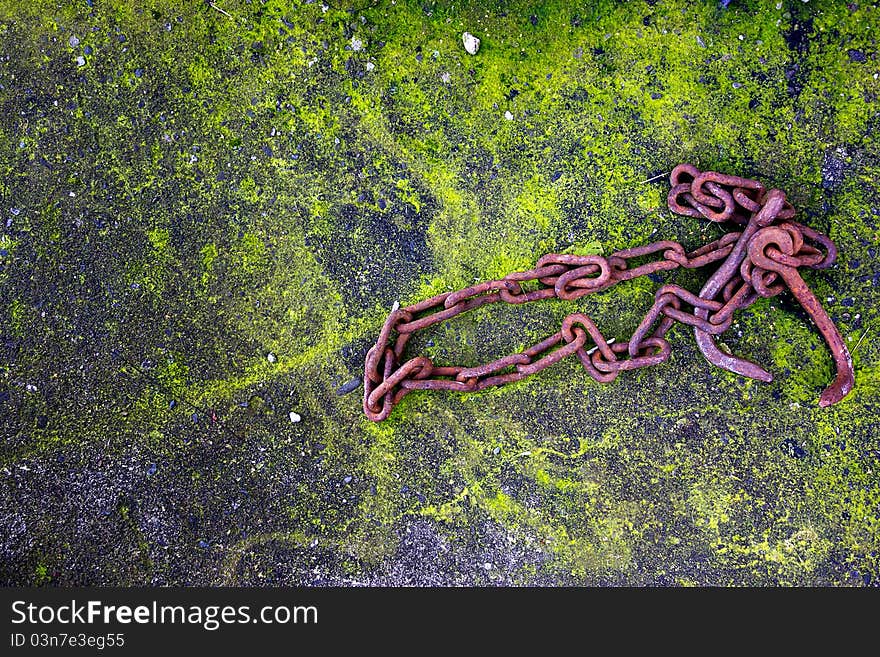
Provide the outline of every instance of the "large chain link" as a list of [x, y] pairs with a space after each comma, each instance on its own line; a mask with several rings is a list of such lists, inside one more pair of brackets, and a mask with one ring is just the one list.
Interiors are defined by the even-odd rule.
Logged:
[[[363, 411], [371, 421], [387, 419], [394, 405], [413, 390], [449, 390], [472, 392], [517, 381], [534, 374], [574, 354], [595, 381], [609, 384], [623, 371], [663, 363], [672, 351], [665, 336], [676, 321], [693, 327], [702, 353], [716, 366], [767, 382], [773, 377], [756, 364], [719, 350], [713, 339], [730, 328], [735, 311], [749, 307], [760, 297], [772, 297], [789, 288], [816, 324], [831, 349], [837, 372], [834, 382], [820, 395], [819, 406], [827, 406], [841, 400], [853, 388], [854, 378], [850, 354], [837, 329], [797, 271], [801, 267], [820, 269], [833, 265], [838, 252], [830, 238], [793, 220], [795, 211], [779, 189], [767, 189], [758, 181], [711, 171], [702, 172], [690, 164], [681, 164], [670, 173], [669, 209], [681, 215], [705, 218], [714, 222], [733, 222], [744, 227], [688, 253], [678, 242], [666, 240], [614, 252], [608, 257], [596, 255], [546, 254], [539, 259], [534, 268], [451, 292], [446, 292], [390, 313], [365, 361]], [[559, 331], [527, 349], [478, 366], [437, 366], [425, 355], [403, 360], [405, 346], [414, 333], [478, 307], [499, 302], [517, 305], [550, 298], [572, 300], [607, 289], [620, 282], [676, 268], [699, 268], [719, 261], [723, 262], [698, 294], [668, 283], [656, 292], [654, 303], [627, 343], [606, 339], [591, 318], [581, 312], [566, 316]], [[630, 268], [630, 261], [658, 254], [656, 259]], [[539, 286], [526, 292], [523, 283]]]

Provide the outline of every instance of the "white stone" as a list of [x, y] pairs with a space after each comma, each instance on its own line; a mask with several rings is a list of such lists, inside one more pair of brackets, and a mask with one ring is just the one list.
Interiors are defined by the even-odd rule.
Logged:
[[299, 423], [302, 419], [300, 415], [294, 411], [290, 411], [289, 414], [289, 418], [292, 423]]
[[469, 54], [474, 55], [478, 52], [480, 45], [480, 39], [473, 35], [468, 32], [464, 32], [462, 36], [463, 45], [465, 49]]
[[271, 352], [269, 352], [267, 356], [267, 359], [269, 363], [274, 363], [278, 360], [275, 354]]
[[508, 110], [507, 112], [506, 110], [504, 116], [506, 120], [511, 121], [515, 118], [514, 117], [512, 113]]

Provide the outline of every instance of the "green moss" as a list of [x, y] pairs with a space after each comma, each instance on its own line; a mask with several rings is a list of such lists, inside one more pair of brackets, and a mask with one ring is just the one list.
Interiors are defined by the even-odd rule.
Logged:
[[234, 247], [235, 258], [242, 272], [247, 275], [252, 275], [259, 272], [267, 266], [265, 245], [258, 235], [251, 233], [246, 233]]
[[8, 308], [9, 326], [13, 336], [20, 338], [24, 336], [25, 316], [25, 308], [23, 303], [18, 299], [14, 299], [11, 303]]
[[200, 250], [202, 270], [201, 281], [203, 288], [207, 289], [214, 276], [214, 266], [217, 261], [219, 254], [218, 246], [213, 242], [205, 245]]
[[172, 393], [185, 390], [189, 369], [183, 361], [180, 355], [169, 355], [159, 366], [156, 371], [156, 376], [160, 384], [168, 391]]
[[47, 565], [41, 563], [36, 566], [34, 577], [34, 586], [43, 586], [51, 582], [52, 579]]
[[147, 236], [151, 245], [159, 257], [165, 256], [170, 243], [170, 236], [167, 229], [154, 229], [147, 232]]
[[776, 372], [785, 378], [785, 393], [788, 398], [800, 403], [815, 403], [816, 390], [821, 390], [833, 377], [833, 365], [827, 347], [813, 327], [791, 317], [776, 312], [771, 327], [777, 337], [771, 349]]

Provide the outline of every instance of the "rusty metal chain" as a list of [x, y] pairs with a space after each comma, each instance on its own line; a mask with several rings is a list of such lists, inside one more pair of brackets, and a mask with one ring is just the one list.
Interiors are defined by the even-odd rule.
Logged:
[[[693, 327], [698, 345], [708, 361], [726, 370], [764, 381], [772, 381], [772, 375], [757, 364], [722, 351], [713, 341], [730, 327], [735, 311], [745, 309], [762, 297], [773, 297], [788, 288], [815, 323], [830, 348], [836, 368], [836, 377], [820, 396], [819, 405], [825, 407], [840, 401], [854, 386], [851, 356], [838, 330], [798, 272], [798, 268], [822, 269], [833, 265], [838, 252], [830, 238], [793, 220], [795, 210], [779, 189], [768, 189], [755, 180], [710, 171], [702, 172], [690, 164], [680, 164], [670, 173], [669, 209], [681, 215], [739, 224], [743, 229], [725, 233], [722, 237], [689, 253], [679, 243], [666, 240], [614, 252], [608, 257], [596, 255], [547, 254], [539, 258], [534, 268], [451, 292], [446, 292], [394, 311], [389, 315], [365, 361], [363, 410], [370, 421], [383, 421], [402, 398], [414, 390], [448, 390], [472, 392], [517, 381], [534, 374], [574, 354], [591, 377], [599, 383], [610, 383], [623, 371], [659, 364], [667, 360], [672, 350], [665, 336], [676, 321]], [[425, 355], [403, 360], [406, 345], [414, 333], [480, 306], [500, 302], [516, 305], [551, 298], [572, 300], [607, 289], [618, 283], [662, 271], [700, 267], [722, 262], [697, 295], [677, 285], [665, 284], [656, 293], [654, 302], [628, 342], [607, 341], [591, 318], [581, 312], [566, 316], [558, 332], [524, 350], [475, 367], [437, 366]], [[629, 261], [658, 254], [660, 258], [631, 268]], [[535, 282], [541, 287], [526, 292], [522, 284]]]

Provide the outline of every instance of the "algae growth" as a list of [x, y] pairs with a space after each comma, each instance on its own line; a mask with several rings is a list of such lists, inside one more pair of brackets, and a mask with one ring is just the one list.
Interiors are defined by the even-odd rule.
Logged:
[[[878, 288], [880, 133], [876, 3], [801, 2], [358, 2], [105, 0], [0, 0], [0, 433], [0, 578], [13, 584], [297, 584], [876, 585], [880, 579]], [[787, 191], [803, 222], [833, 237], [841, 253], [835, 268], [804, 273], [851, 347], [857, 387], [840, 405], [819, 410], [817, 396], [833, 375], [830, 353], [802, 310], [786, 295], [754, 304], [723, 338], [729, 349], [766, 365], [777, 379], [762, 385], [710, 367], [683, 326], [671, 331], [671, 362], [597, 385], [569, 361], [522, 382], [479, 394], [414, 392], [381, 424], [368, 423], [361, 410], [363, 358], [391, 307], [533, 265], [546, 251], [608, 252], [658, 239], [678, 240], [691, 249], [719, 236], [717, 226], [667, 211], [665, 174], [682, 162], [756, 178]], [[573, 303], [482, 309], [421, 334], [414, 348], [441, 363], [477, 364], [549, 336], [574, 307], [592, 315], [607, 336], [628, 337], [661, 283], [643, 278]], [[707, 273], [681, 271], [658, 277], [698, 290]], [[464, 52], [464, 30], [481, 38], [477, 55]]]

